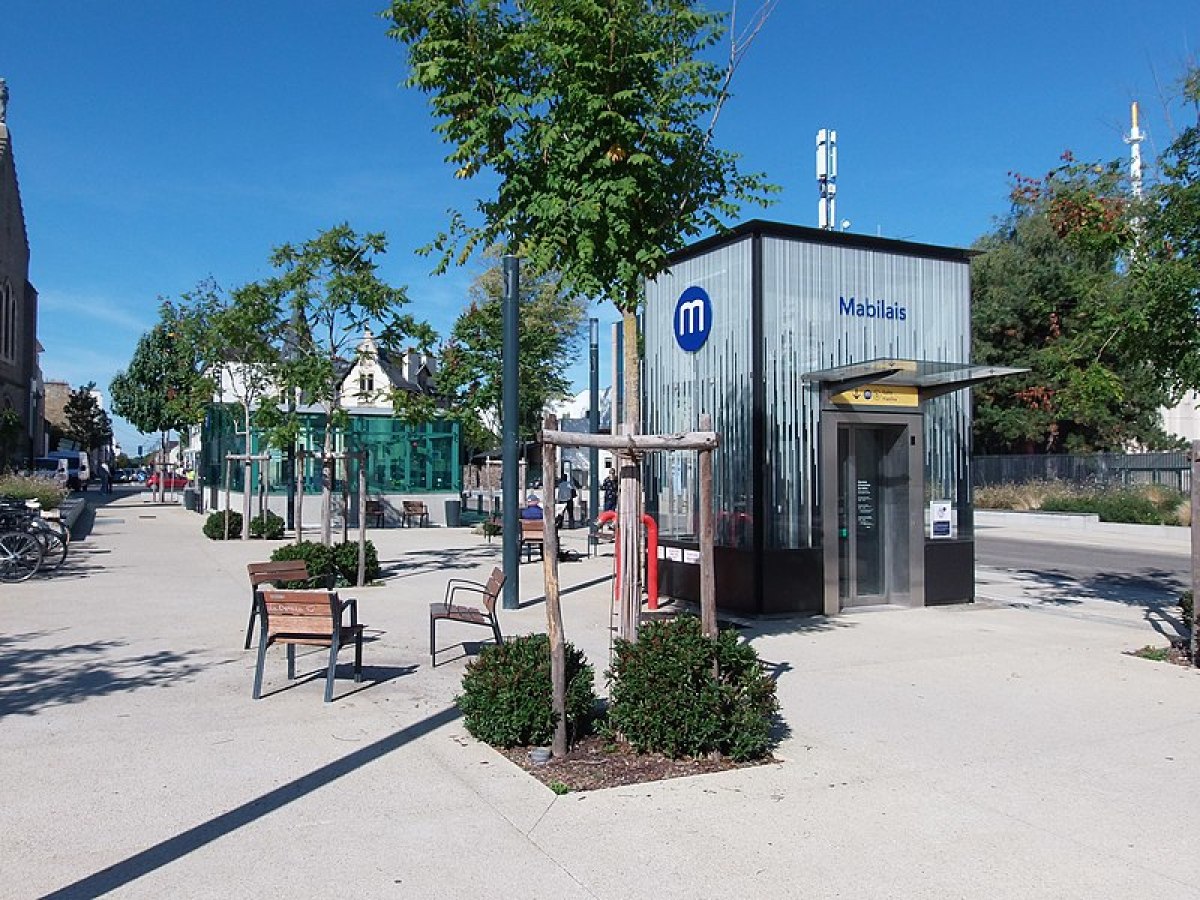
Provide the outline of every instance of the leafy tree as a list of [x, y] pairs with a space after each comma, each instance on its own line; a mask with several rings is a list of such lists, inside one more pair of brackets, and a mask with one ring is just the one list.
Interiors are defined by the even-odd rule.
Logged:
[[75, 442], [80, 449], [90, 452], [110, 445], [113, 437], [111, 421], [108, 415], [102, 408], [94, 392], [96, 382], [90, 382], [71, 392], [64, 408], [66, 423], [64, 436]]
[[213, 384], [204, 371], [204, 362], [194, 341], [194, 332], [186, 323], [184, 313], [172, 302], [163, 302], [160, 308], [160, 321], [139, 340], [128, 368], [118, 373], [110, 384], [113, 409], [143, 433], [160, 432], [164, 459], [169, 433], [202, 422], [213, 393]]
[[1138, 252], [1134, 255], [1131, 272], [1138, 315], [1132, 326], [1136, 338], [1176, 397], [1185, 391], [1200, 389], [1200, 324], [1196, 315], [1200, 305], [1200, 67], [1191, 66], [1179, 82], [1179, 98], [1184, 111], [1190, 114], [1190, 123], [1176, 135], [1160, 159], [1161, 177], [1149, 193], [1147, 205], [1139, 211]]
[[[725, 66], [708, 58], [724, 31], [724, 13], [705, 11], [697, 0], [529, 0], [516, 5], [490, 0], [392, 0], [389, 35], [408, 46], [409, 83], [429, 94], [439, 133], [452, 148], [447, 158], [464, 179], [490, 169], [498, 178], [495, 193], [479, 202], [477, 222], [455, 212], [449, 227], [428, 249], [440, 254], [440, 267], [468, 258], [475, 250], [502, 242], [529, 261], [534, 271], [559, 273], [566, 293], [611, 300], [623, 314], [626, 421], [636, 428], [641, 421], [637, 321], [643, 282], [665, 271], [668, 255], [707, 230], [717, 229], [747, 201], [762, 202], [772, 189], [761, 176], [739, 173], [736, 155], [716, 147], [713, 134], [735, 70], [772, 4], [760, 7], [745, 35], [732, 42]], [[623, 532], [635, 536], [640, 528], [641, 485], [630, 466], [622, 494], [633, 505], [622, 511]], [[621, 595], [629, 603], [640, 602], [639, 578], [632, 563], [623, 568]]]
[[[457, 319], [448, 340], [440, 347], [436, 402], [462, 423], [466, 446], [476, 449], [496, 446], [499, 438], [495, 426], [502, 401], [502, 307], [504, 287], [502, 266], [493, 263], [471, 285], [469, 305]], [[565, 372], [578, 353], [586, 318], [586, 303], [562, 293], [557, 275], [526, 273], [521, 280], [520, 295], [519, 433], [522, 440], [532, 440], [541, 428], [541, 415], [548, 402], [569, 396], [571, 386]], [[434, 411], [426, 408], [416, 417], [427, 421]], [[407, 401], [412, 395], [397, 397], [397, 409]], [[414, 398], [419, 402], [432, 403], [431, 398]]]
[[220, 397], [231, 397], [239, 409], [244, 432], [242, 540], [249, 540], [251, 520], [251, 482], [253, 442], [252, 427], [256, 412], [262, 409], [264, 400], [274, 400], [278, 392], [277, 381], [286, 324], [278, 297], [255, 282], [239, 288], [226, 296], [211, 279], [200, 284], [194, 292], [185, 296], [187, 307], [183, 320], [208, 374], [217, 383]]
[[1168, 399], [1166, 388], [1139, 341], [1125, 261], [1133, 240], [1134, 215], [1117, 163], [1106, 166], [1079, 165], [1066, 153], [1063, 164], [1041, 179], [1015, 178], [1011, 211], [994, 232], [976, 243], [981, 253], [972, 270], [974, 357], [977, 363], [1029, 367], [1030, 373], [986, 383], [975, 390], [975, 451], [979, 453], [1074, 452], [1123, 449], [1131, 443], [1160, 447], [1170, 442], [1159, 426], [1158, 410]]
[[[331, 534], [334, 434], [349, 423], [341, 401], [342, 378], [359, 353], [358, 346], [366, 328], [372, 328], [379, 346], [391, 349], [408, 342], [427, 350], [436, 337], [431, 327], [398, 310], [409, 302], [404, 289], [387, 285], [378, 277], [376, 257], [386, 252], [386, 237], [381, 233], [356, 234], [347, 224], [340, 224], [299, 245], [285, 244], [275, 249], [270, 262], [279, 274], [243, 290], [270, 300], [289, 312], [289, 352], [280, 360], [278, 386], [285, 396], [298, 393], [305, 401], [319, 405], [325, 414], [323, 441], [321, 543], [330, 544]], [[263, 421], [277, 429], [289, 427], [275, 406], [261, 408]]]

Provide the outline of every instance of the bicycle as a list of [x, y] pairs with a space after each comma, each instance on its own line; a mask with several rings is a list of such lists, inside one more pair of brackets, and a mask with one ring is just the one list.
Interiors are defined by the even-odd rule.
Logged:
[[64, 528], [60, 525], [55, 526], [41, 518], [39, 510], [19, 501], [5, 499], [0, 502], [0, 582], [15, 583], [27, 580], [46, 563], [48, 547], [51, 551], [52, 567], [57, 567], [65, 558], [68, 538], [63, 537]]

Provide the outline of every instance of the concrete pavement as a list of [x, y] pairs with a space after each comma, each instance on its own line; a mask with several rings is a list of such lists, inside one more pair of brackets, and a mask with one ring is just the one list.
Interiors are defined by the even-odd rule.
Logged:
[[[500, 547], [461, 529], [372, 530], [388, 575], [384, 585], [356, 591], [370, 636], [364, 685], [339, 678], [336, 703], [322, 704], [320, 675], [287, 686], [281, 650], [268, 660], [264, 700], [249, 699], [255, 654], [241, 650], [249, 604], [244, 563], [268, 557], [270, 544], [207, 541], [195, 513], [143, 503], [139, 494], [115, 494], [59, 576], [0, 588], [0, 765], [7, 789], [0, 810], [0, 897], [322, 897], [348, 892], [364, 897], [698, 898], [707, 897], [1200, 897], [1193, 875], [1191, 814], [1200, 791], [1200, 673], [1125, 655], [1161, 638], [1141, 607], [1093, 598], [1043, 597], [1011, 572], [980, 572], [980, 603], [970, 606], [757, 622], [744, 631], [776, 671], [786, 727], [777, 765], [559, 798], [465, 732], [452, 704], [465, 661], [451, 650], [436, 669], [429, 666], [427, 610], [450, 574], [481, 576], [499, 563]], [[611, 556], [563, 565], [565, 631], [601, 673], [608, 663]], [[523, 608], [502, 615], [506, 634], [545, 629], [540, 565], [521, 566]], [[441, 641], [479, 640], [484, 630], [447, 624]], [[321, 653], [301, 659], [300, 673], [320, 673]], [[565, 538], [582, 548], [582, 531]]]

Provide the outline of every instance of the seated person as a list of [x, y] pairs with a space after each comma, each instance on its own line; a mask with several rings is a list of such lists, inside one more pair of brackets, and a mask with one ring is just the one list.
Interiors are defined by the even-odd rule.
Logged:
[[542, 520], [544, 517], [544, 513], [540, 503], [540, 499], [537, 494], [531, 493], [526, 498], [527, 502], [521, 513], [521, 518], [527, 520]]

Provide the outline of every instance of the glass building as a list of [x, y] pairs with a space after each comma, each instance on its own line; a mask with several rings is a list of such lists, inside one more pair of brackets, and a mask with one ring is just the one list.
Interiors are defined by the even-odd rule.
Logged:
[[[969, 252], [962, 250], [753, 220], [674, 255], [668, 272], [646, 286], [643, 431], [654, 434], [696, 430], [701, 413], [711, 415], [722, 444], [714, 456], [715, 556], [718, 605], [725, 609], [759, 613], [831, 613], [861, 605], [921, 605], [970, 601], [975, 589], [970, 472], [970, 384], [1011, 371], [970, 366]], [[660, 528], [660, 591], [665, 594], [698, 601], [698, 494], [696, 453], [666, 453], [647, 456], [647, 506]]]
[[[460, 429], [458, 423], [446, 421], [409, 425], [394, 417], [390, 409], [362, 407], [351, 409], [349, 428], [335, 432], [334, 450], [367, 451], [367, 491], [374, 496], [429, 493], [456, 494], [461, 492]], [[202, 435], [201, 473], [207, 486], [224, 486], [223, 460], [228, 453], [244, 453], [244, 436], [230, 406], [213, 405], [205, 422]], [[281, 495], [287, 492], [285, 455], [282, 450], [267, 447], [259, 434], [252, 434], [253, 453], [271, 453], [271, 459], [262, 470], [256, 461], [251, 474], [253, 484], [257, 485], [261, 470], [265, 474], [268, 493]], [[303, 424], [299, 448], [316, 453], [322, 449], [325, 417], [321, 412], [300, 413]], [[305, 462], [305, 491], [320, 491], [319, 461], [307, 456]], [[243, 468], [239, 463], [231, 467], [231, 491], [242, 491]], [[350, 489], [357, 492], [357, 473], [352, 471]]]

